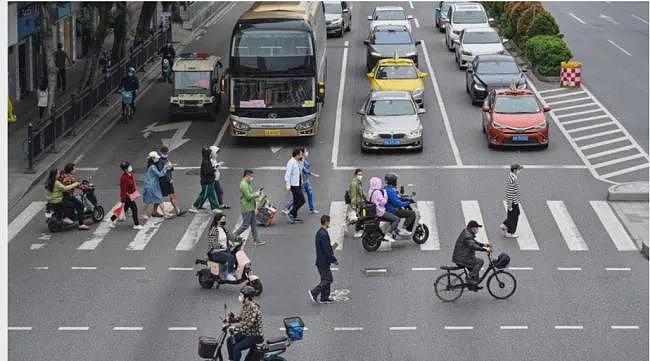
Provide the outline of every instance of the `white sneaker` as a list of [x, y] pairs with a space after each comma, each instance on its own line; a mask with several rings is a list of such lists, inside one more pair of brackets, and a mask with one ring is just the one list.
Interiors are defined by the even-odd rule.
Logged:
[[226, 275], [226, 280], [231, 282], [235, 282], [237, 280], [235, 276], [231, 273], [230, 273]]
[[384, 237], [384, 240], [391, 242], [394, 242], [395, 240], [395, 239], [392, 233], [386, 233]]
[[506, 233], [505, 236], [505, 238], [517, 238], [519, 235], [516, 233]]
[[63, 223], [70, 225], [70, 224], [74, 224], [74, 221], [67, 217], [64, 217], [62, 221], [63, 221]]
[[112, 229], [116, 227], [116, 225], [115, 221], [111, 221], [109, 224], [109, 227]]
[[193, 213], [197, 213], [200, 211], [194, 207], [190, 207], [188, 210], [188, 212]]
[[503, 224], [499, 224], [501, 225], [499, 226], [503, 236], [505, 237], [507, 233], [507, 227], [506, 225], [502, 223]]
[[363, 233], [363, 230], [358, 230], [360, 231], [356, 231], [354, 234], [354, 238], [358, 238], [362, 237]]
[[134, 225], [133, 228], [135, 230], [142, 230], [145, 228], [141, 225]]
[[412, 235], [412, 232], [407, 231], [406, 229], [400, 228], [397, 233], [398, 233], [399, 236], [404, 237], [408, 237]]

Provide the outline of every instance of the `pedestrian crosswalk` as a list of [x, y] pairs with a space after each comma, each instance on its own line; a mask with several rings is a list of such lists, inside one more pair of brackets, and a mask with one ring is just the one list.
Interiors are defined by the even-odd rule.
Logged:
[[[636, 244], [630, 237], [607, 201], [595, 201], [585, 202], [584, 207], [572, 216], [566, 204], [560, 200], [547, 200], [545, 206], [551, 216], [544, 220], [530, 218], [521, 205], [517, 232], [519, 236], [513, 240], [520, 251], [539, 251], [546, 247], [559, 245], [571, 252], [603, 248], [602, 244], [588, 243], [597, 241], [585, 238], [575, 221], [574, 216], [581, 221], [580, 227], [584, 228], [598, 226], [605, 230], [612, 244], [611, 248], [620, 251], [634, 251], [638, 249]], [[109, 216], [112, 209], [102, 221], [74, 247], [80, 251], [96, 251], [109, 246], [115, 247], [115, 242], [111, 241], [108, 245], [104, 244], [106, 239], [118, 237], [124, 250], [129, 251], [143, 251], [151, 247], [166, 247], [174, 251], [186, 252], [195, 250], [201, 242], [213, 216], [212, 212], [203, 212], [169, 221], [159, 218], [150, 218], [144, 225], [143, 229], [136, 231], [127, 230], [119, 225], [115, 228], [111, 228]], [[51, 248], [44, 245], [52, 238], [66, 237], [67, 233], [49, 234], [44, 224], [31, 227], [25, 227], [31, 222], [37, 222], [38, 218], [33, 210], [41, 210], [43, 205], [37, 201], [25, 208], [30, 211], [21, 215], [9, 224], [9, 234], [16, 238], [23, 232], [34, 232], [26, 238], [39, 242], [36, 248], [33, 243], [25, 245], [26, 250], [37, 251]], [[498, 229], [498, 224], [486, 224], [484, 215], [488, 214], [491, 222], [495, 223], [491, 213], [498, 212], [505, 216], [505, 203], [500, 205], [504, 208], [495, 207], [500, 203], [483, 204], [477, 200], [461, 200], [457, 203], [466, 224], [472, 218], [485, 226], [479, 230], [478, 240], [487, 240], [490, 233], [494, 239]], [[440, 224], [436, 212], [444, 216], [449, 212], [448, 205], [441, 209], [435, 207], [439, 204], [432, 201], [416, 201], [420, 214], [420, 222], [426, 224], [429, 230], [429, 240], [418, 247], [422, 252], [441, 251], [440, 228], [446, 226]], [[353, 237], [354, 229], [346, 224], [347, 205], [341, 201], [332, 201], [330, 205], [329, 214], [331, 218], [330, 236], [331, 242], [337, 244], [336, 251], [345, 251]], [[385, 242], [379, 250], [392, 251], [391, 243]], [[247, 230], [241, 236], [247, 239], [251, 231]], [[444, 242], [445, 248], [453, 246], [453, 242]], [[233, 229], [238, 228], [241, 223], [240, 216]], [[585, 224], [585, 217], [592, 223], [599, 222], [600, 224]], [[266, 228], [259, 228], [262, 238]], [[549, 220], [557, 227], [548, 227]], [[535, 213], [539, 219], [540, 210], [536, 209]], [[543, 235], [541, 242], [537, 233]], [[273, 227], [283, 227], [279, 223]], [[113, 232], [118, 232], [117, 236], [112, 236]], [[170, 243], [169, 237], [175, 235]], [[541, 223], [536, 228], [535, 222]], [[112, 210], [120, 205], [116, 204]]]

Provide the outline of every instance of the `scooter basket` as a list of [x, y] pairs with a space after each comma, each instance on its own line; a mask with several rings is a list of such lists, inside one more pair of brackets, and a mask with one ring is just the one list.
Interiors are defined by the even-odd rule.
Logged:
[[200, 336], [198, 343], [198, 356], [204, 359], [209, 359], [213, 358], [215, 353], [218, 346], [218, 340], [212, 337]]
[[302, 340], [303, 336], [303, 332], [304, 324], [301, 318], [296, 316], [297, 317], [290, 317], [283, 320], [285, 327], [285, 331], [289, 340], [294, 341], [298, 341]]

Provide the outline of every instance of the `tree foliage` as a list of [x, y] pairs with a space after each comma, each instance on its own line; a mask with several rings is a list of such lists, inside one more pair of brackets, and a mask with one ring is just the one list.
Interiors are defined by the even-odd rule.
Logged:
[[547, 11], [543, 11], [535, 15], [531, 24], [527, 31], [526, 35], [529, 37], [532, 37], [540, 35], [559, 35], [559, 28], [553, 16]]

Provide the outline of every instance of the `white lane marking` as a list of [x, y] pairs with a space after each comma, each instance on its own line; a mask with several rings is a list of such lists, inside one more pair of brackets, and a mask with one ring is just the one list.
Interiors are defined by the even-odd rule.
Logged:
[[147, 221], [143, 226], [144, 228], [138, 231], [132, 242], [130, 242], [126, 249], [132, 251], [139, 251], [143, 250], [152, 239], [164, 221], [164, 218], [160, 217], [150, 217]]
[[650, 23], [646, 20], [642, 18], [637, 16], [638, 15], [631, 14], [630, 16], [646, 24], [648, 24]]
[[527, 330], [528, 328], [528, 326], [522, 325], [504, 325], [500, 326], [501, 331], [502, 330]]
[[621, 133], [621, 129], [616, 129], [612, 130], [604, 131], [602, 132], [573, 138], [575, 142], [591, 139], [600, 137], [611, 134], [617, 133]]
[[[547, 96], [543, 96], [544, 101], [545, 100], [550, 99], [561, 98], [578, 94], [581, 94], [585, 92], [581, 90], [577, 91], [569, 91], [565, 93], [558, 94]], [[570, 88], [556, 88], [552, 89], [544, 90], [537, 92], [541, 95], [542, 94], [546, 94], [550, 92], [565, 91], [570, 90]]]
[[477, 236], [477, 241], [484, 243], [488, 241], [487, 235], [485, 229], [486, 228], [484, 223], [482, 217], [478, 201], [474, 200], [461, 200], [462, 211], [464, 216], [464, 224], [468, 224], [469, 221], [472, 220], [476, 221], [484, 227], [480, 228]]
[[581, 104], [556, 108], [551, 109], [555, 112], [566, 110], [574, 109], [578, 108], [582, 108], [592, 106], [596, 106], [596, 104], [594, 103], [587, 103], [585, 104]]
[[599, 16], [600, 18], [605, 20], [615, 25], [619, 25], [620, 24], [611, 17], [607, 15], [601, 14]]
[[605, 122], [587, 126], [580, 127], [569, 129], [566, 131], [569, 133], [574, 133], [595, 129], [612, 125], [616, 124], [612, 121], [607, 121], [609, 122]]
[[[476, 170], [493, 169], [509, 169], [510, 165], [497, 166], [499, 165], [443, 165], [439, 166], [423, 165], [387, 165], [385, 166], [362, 166], [364, 170], [435, 170], [440, 169], [444, 170], [449, 169], [472, 169]], [[586, 169], [589, 167], [583, 164], [581, 165], [527, 165], [522, 165], [527, 169], [551, 169], [555, 170], [560, 169]], [[338, 166], [333, 168], [333, 170], [343, 170], [347, 171], [356, 169], [359, 166]]]
[[617, 48], [622, 52], [629, 56], [631, 56], [633, 55], [619, 45], [613, 41], [608, 39], [608, 42]]
[[582, 270], [581, 267], [557, 267], [557, 270], [560, 271], [580, 271]]
[[634, 241], [629, 236], [627, 232], [609, 205], [607, 201], [590, 201], [590, 204], [594, 210], [616, 247], [618, 251], [639, 251]]
[[37, 250], [43, 248], [48, 244], [46, 243], [34, 243], [30, 245], [30, 250]]
[[[591, 154], [587, 156], [587, 159], [592, 159], [612, 154], [621, 152], [636, 148], [632, 145], [627, 145], [629, 146], [625, 146], [609, 150]], [[603, 163], [599, 163], [597, 164], [601, 164]]]
[[73, 266], [72, 265], [71, 270], [96, 270], [97, 268], [98, 267], [90, 266]]
[[579, 22], [584, 25], [585, 24], [587, 23], [572, 13], [569, 13], [568, 15], [573, 18]]
[[9, 326], [8, 329], [8, 331], [31, 331], [32, 329], [32, 327], [24, 326]]
[[96, 167], [75, 167], [75, 171], [82, 171], [93, 172], [98, 170], [100, 168]]
[[643, 154], [636, 154], [620, 158], [617, 158], [612, 160], [594, 164], [594, 168], [596, 169], [616, 164], [639, 158], [643, 158]]
[[428, 71], [430, 80], [432, 84], [438, 105], [443, 119], [443, 123], [448, 136], [456, 164], [457, 165], [463, 165], [459, 150], [453, 134], [446, 108], [442, 98], [441, 93], [435, 73], [431, 64], [425, 40], [421, 40], [421, 45]]
[[570, 251], [584, 251], [589, 250], [584, 240], [567, 209], [563, 201], [552, 201], [547, 201], [547, 205]]
[[334, 331], [362, 331], [363, 329], [363, 327], [334, 327]]
[[629, 267], [606, 267], [606, 271], [631, 271], [631, 268]]
[[139, 331], [143, 330], [143, 327], [139, 327], [121, 326], [117, 326], [112, 328], [113, 331]]
[[120, 270], [135, 271], [142, 271], [146, 270], [146, 267], [120, 267]]
[[47, 270], [50, 268], [47, 266], [34, 266], [36, 267], [32, 267], [32, 269], [37, 270]]
[[412, 9], [414, 9], [414, 5], [412, 1], [408, 1], [409, 7]]
[[[587, 96], [587, 97], [576, 98], [565, 100], [549, 102], [547, 102], [547, 104], [553, 106], [553, 105], [569, 103], [579, 101], [586, 100], [590, 100], [591, 98]], [[576, 93], [571, 93], [568, 95], [572, 95]]]
[[[536, 240], [531, 227], [527, 218], [524, 211], [523, 207], [519, 203], [519, 208], [520, 212], [517, 230], [519, 235], [516, 239], [519, 246], [520, 250], [532, 250], [539, 251], [539, 246]], [[507, 212], [507, 203], [503, 201], [504, 210]]]
[[590, 116], [592, 117], [581, 118], [569, 121], [562, 122], [563, 127], [564, 126], [578, 123], [605, 118], [610, 118], [606, 115], [600, 115], [596, 116]]
[[429, 231], [429, 236], [428, 240], [424, 243], [419, 246], [422, 251], [427, 251], [440, 250], [440, 241], [437, 226], [435, 211], [435, 205], [433, 201], [417, 201], [418, 209], [420, 213], [420, 221], [424, 223], [428, 227]]
[[9, 225], [8, 230], [8, 243], [31, 221], [31, 219], [45, 207], [46, 202], [42, 201], [34, 201], [29, 204]]
[[199, 329], [196, 327], [169, 327], [168, 330], [171, 331], [195, 331]]
[[629, 140], [627, 137], [623, 136], [624, 137], [619, 137], [612, 139], [607, 140], [578, 147], [581, 150], [586, 150], [595, 148], [624, 141]]
[[508, 267], [509, 270], [533, 270], [533, 267]]
[[346, 221], [346, 217], [347, 205], [342, 201], [334, 201], [330, 203], [330, 208], [329, 215], [331, 218], [331, 223], [330, 236], [332, 244], [336, 243], [337, 247], [333, 250], [339, 250], [343, 249], [343, 246], [345, 237]]
[[559, 119], [560, 118], [564, 118], [579, 115], [594, 113], [603, 111], [601, 110], [603, 109], [592, 109], [584, 111], [570, 113], [562, 114], [557, 115], [559, 114], [552, 113]]
[[89, 327], [85, 326], [62, 326], [57, 328], [60, 331], [85, 331], [89, 330]]
[[420, 28], [420, 26], [419, 22], [417, 18], [414, 18], [413, 20], [415, 24], [416, 28]]
[[392, 331], [408, 331], [417, 330], [417, 327], [413, 326], [396, 326], [392, 327], [389, 327], [389, 330]]
[[366, 269], [365, 272], [368, 273], [387, 273], [387, 269]]
[[472, 326], [444, 326], [444, 329], [447, 330], [473, 330], [474, 327]]
[[168, 270], [173, 271], [192, 271], [195, 269], [191, 267], [169, 267]]
[[198, 242], [202, 235], [204, 231], [208, 226], [212, 218], [212, 214], [208, 213], [197, 213], [193, 218], [190, 224], [175, 248], [176, 251], [191, 251]]
[[434, 267], [414, 267], [410, 269], [413, 271], [434, 271], [437, 269]]
[[331, 162], [334, 167], [336, 167], [338, 163], [338, 157], [340, 137], [341, 128], [342, 106], [344, 94], [345, 86], [348, 52], [349, 48], [348, 47], [349, 42], [345, 40], [345, 46], [343, 50], [342, 62], [342, 66], [337, 101], [337, 105], [335, 117], [335, 121], [334, 136], [332, 148]]
[[612, 172], [605, 174], [601, 175], [605, 178], [609, 178], [624, 174], [625, 174], [640, 170], [650, 167], [650, 163], [645, 163], [632, 167], [631, 167], [617, 171]]
[[111, 230], [112, 229], [110, 226], [111, 222], [110, 217], [117, 208], [121, 207], [122, 203], [118, 202], [112, 207], [110, 211], [106, 214], [104, 219], [93, 232], [91, 238], [83, 242], [77, 249], [80, 250], [93, 250], [97, 248], [97, 247]]
[[639, 328], [639, 326], [635, 325], [611, 325], [611, 329], [616, 330], [638, 330]]
[[582, 330], [584, 326], [580, 325], [557, 325], [553, 327], [557, 330]]

